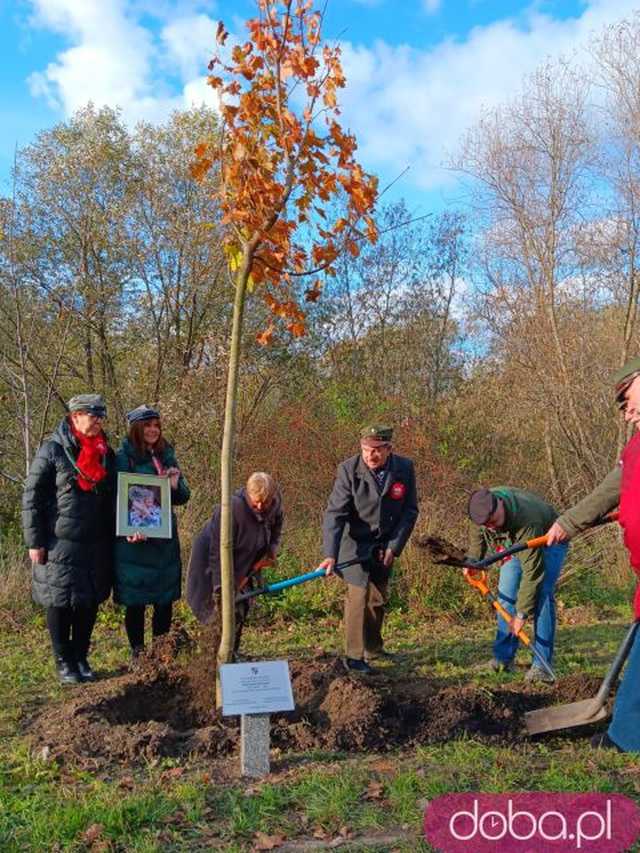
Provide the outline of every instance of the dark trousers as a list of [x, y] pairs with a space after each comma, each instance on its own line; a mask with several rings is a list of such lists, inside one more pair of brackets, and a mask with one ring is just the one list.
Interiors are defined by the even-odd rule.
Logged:
[[344, 610], [345, 640], [345, 653], [347, 657], [362, 660], [366, 652], [373, 653], [383, 650], [382, 628], [385, 609], [388, 599], [389, 573], [385, 572], [371, 572], [367, 585], [363, 587], [347, 583]]
[[[125, 612], [125, 626], [128, 639], [132, 648], [144, 646], [145, 608], [144, 604], [136, 606], [127, 606]], [[172, 602], [163, 605], [153, 604], [152, 630], [153, 637], [161, 636], [169, 632], [172, 618]]]
[[58, 657], [70, 662], [86, 658], [90, 647], [91, 636], [97, 615], [98, 606], [91, 607], [49, 607], [46, 611], [46, 619], [54, 654]]

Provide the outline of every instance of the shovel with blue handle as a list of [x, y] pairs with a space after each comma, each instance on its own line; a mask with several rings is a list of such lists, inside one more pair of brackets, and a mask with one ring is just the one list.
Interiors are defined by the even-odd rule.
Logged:
[[[326, 576], [326, 571], [323, 567], [318, 569], [260, 587], [241, 593], [235, 597], [237, 602], [243, 601], [264, 594], [270, 594]], [[363, 557], [358, 557], [338, 564], [333, 569], [334, 573], [340, 574], [343, 569], [363, 562]]]

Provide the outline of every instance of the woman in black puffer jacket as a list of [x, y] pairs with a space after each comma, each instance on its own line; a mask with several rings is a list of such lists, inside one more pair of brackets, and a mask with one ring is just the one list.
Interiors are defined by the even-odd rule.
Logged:
[[62, 683], [77, 683], [94, 680], [95, 676], [87, 660], [88, 651], [99, 604], [108, 598], [112, 583], [112, 559], [114, 534], [115, 474], [115, 456], [102, 429], [106, 409], [102, 396], [95, 394], [82, 394], [70, 399], [68, 415], [39, 449], [30, 468], [23, 496], [23, 532], [33, 567], [32, 592], [34, 601], [45, 608], [58, 673]]

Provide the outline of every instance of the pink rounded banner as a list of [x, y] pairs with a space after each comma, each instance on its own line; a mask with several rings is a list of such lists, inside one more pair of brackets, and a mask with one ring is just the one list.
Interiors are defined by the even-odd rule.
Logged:
[[640, 809], [634, 801], [620, 794], [602, 793], [565, 793], [525, 792], [498, 794], [474, 793], [448, 794], [433, 800], [425, 809], [424, 828], [425, 839], [434, 847], [444, 853], [523, 853], [623, 853], [640, 835]]

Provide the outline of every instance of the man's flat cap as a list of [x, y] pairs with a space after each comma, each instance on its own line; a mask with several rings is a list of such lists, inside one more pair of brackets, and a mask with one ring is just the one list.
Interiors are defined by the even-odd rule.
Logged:
[[612, 383], [616, 386], [628, 379], [634, 374], [640, 373], [640, 357], [635, 357], [629, 361], [622, 367], [617, 370], [611, 377]]
[[640, 375], [640, 357], [637, 356], [629, 361], [615, 372], [611, 378], [616, 394], [616, 401], [622, 410], [626, 402], [625, 397], [627, 390], [635, 378]]
[[475, 524], [484, 525], [497, 509], [498, 501], [495, 495], [488, 488], [482, 488], [473, 492], [469, 498], [468, 507], [468, 516]]
[[68, 408], [70, 412], [83, 411], [98, 417], [105, 418], [107, 410], [105, 402], [102, 396], [98, 394], [80, 394], [71, 398], [68, 403]]
[[360, 433], [360, 437], [361, 441], [389, 443], [392, 439], [393, 433], [393, 429], [390, 427], [377, 424], [372, 424], [363, 428]]
[[126, 417], [129, 425], [141, 421], [156, 419], [160, 419], [160, 413], [155, 409], [145, 404], [142, 404], [133, 410], [127, 413]]
[[625, 405], [625, 395], [631, 383], [640, 373], [640, 357], [635, 357], [629, 361], [612, 375], [611, 380], [615, 390], [616, 400], [622, 409]]

